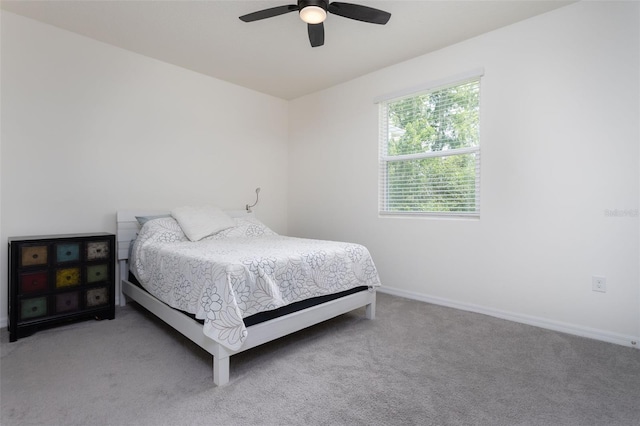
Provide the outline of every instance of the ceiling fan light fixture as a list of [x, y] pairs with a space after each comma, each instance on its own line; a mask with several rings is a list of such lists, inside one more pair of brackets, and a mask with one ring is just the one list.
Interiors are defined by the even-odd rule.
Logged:
[[326, 11], [322, 7], [313, 5], [310, 5], [303, 8], [299, 11], [299, 15], [301, 19], [305, 22], [309, 24], [317, 24], [321, 23], [326, 19], [327, 15]]

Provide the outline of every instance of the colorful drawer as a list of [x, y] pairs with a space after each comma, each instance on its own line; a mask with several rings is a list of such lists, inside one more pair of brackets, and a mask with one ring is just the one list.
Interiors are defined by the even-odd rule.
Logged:
[[87, 290], [86, 295], [86, 307], [92, 307], [104, 305], [109, 303], [109, 291], [107, 287], [101, 287], [103, 288], [98, 288]]
[[20, 252], [21, 266], [25, 267], [32, 266], [40, 266], [48, 264], [48, 245], [26, 245], [21, 248]]
[[19, 289], [20, 293], [24, 294], [31, 293], [37, 293], [45, 291], [48, 289], [48, 271], [44, 271], [30, 272], [19, 273]]
[[81, 281], [80, 272], [80, 268], [76, 267], [73, 268], [56, 269], [56, 288], [67, 287], [72, 286], [79, 285]]
[[95, 265], [87, 266], [86, 271], [86, 279], [87, 283], [96, 283], [106, 281], [109, 279], [109, 271], [108, 264], [99, 264]]
[[46, 316], [48, 312], [47, 307], [47, 297], [38, 297], [34, 298], [25, 299], [21, 300], [20, 307], [20, 318], [24, 320], [45, 316]]
[[87, 243], [87, 260], [91, 261], [98, 260], [103, 260], [108, 259], [110, 251], [109, 244], [107, 241], [93, 241]]
[[80, 243], [60, 243], [56, 245], [56, 260], [58, 263], [69, 262], [78, 262], [80, 259]]
[[80, 293], [76, 291], [77, 292], [70, 292], [58, 294], [55, 297], [55, 303], [56, 313], [74, 312], [80, 310]]
[[115, 235], [106, 233], [84, 234], [20, 237], [9, 238], [9, 333], [11, 342], [31, 334], [39, 329], [83, 319], [113, 319], [115, 315]]

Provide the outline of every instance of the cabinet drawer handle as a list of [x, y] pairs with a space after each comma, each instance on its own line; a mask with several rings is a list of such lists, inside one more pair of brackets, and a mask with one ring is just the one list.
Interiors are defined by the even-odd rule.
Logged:
[[32, 257], [33, 259], [37, 259], [38, 258], [38, 254], [33, 254]]

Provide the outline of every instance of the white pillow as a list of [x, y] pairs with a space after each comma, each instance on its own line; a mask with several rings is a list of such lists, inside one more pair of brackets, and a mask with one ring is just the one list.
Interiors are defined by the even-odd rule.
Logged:
[[220, 208], [213, 206], [185, 206], [176, 208], [171, 212], [171, 216], [176, 219], [186, 236], [192, 241], [198, 241], [205, 237], [234, 226], [235, 222], [225, 213]]

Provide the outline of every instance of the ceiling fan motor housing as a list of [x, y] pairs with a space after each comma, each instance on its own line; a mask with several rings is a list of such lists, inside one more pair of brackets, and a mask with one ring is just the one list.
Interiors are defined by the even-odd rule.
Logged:
[[298, 5], [299, 11], [302, 11], [305, 7], [310, 6], [316, 6], [322, 8], [326, 13], [328, 4], [329, 3], [325, 0], [298, 0]]

